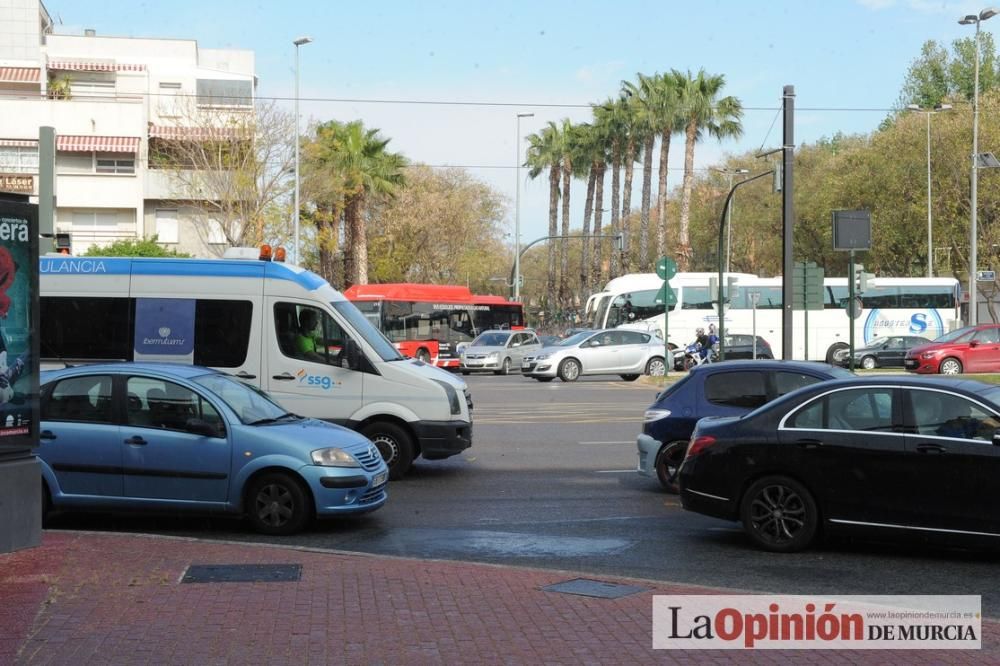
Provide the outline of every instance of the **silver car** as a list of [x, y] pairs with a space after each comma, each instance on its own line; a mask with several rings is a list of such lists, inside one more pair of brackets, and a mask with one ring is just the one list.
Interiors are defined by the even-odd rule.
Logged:
[[564, 382], [574, 381], [582, 375], [618, 374], [626, 381], [634, 381], [642, 374], [662, 376], [665, 370], [664, 357], [664, 346], [662, 340], [644, 332], [618, 329], [584, 331], [571, 336], [554, 346], [546, 347], [537, 354], [525, 356], [521, 366], [522, 374], [546, 383], [558, 376]]
[[536, 354], [543, 348], [534, 332], [528, 331], [492, 330], [483, 332], [471, 343], [463, 347], [460, 353], [460, 370], [463, 375], [467, 375], [474, 371], [488, 370], [500, 375], [506, 375], [520, 367], [525, 356]]

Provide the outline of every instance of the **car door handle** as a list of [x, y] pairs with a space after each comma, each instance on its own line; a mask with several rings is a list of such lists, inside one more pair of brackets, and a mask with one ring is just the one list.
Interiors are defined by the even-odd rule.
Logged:
[[124, 440], [125, 444], [140, 446], [145, 445], [148, 443], [145, 439], [137, 435]]
[[807, 449], [814, 449], [819, 447], [823, 444], [821, 440], [815, 439], [811, 439], [807, 438], [797, 440], [796, 443], [799, 447]]
[[285, 381], [290, 380], [294, 380], [295, 378], [294, 376], [287, 372], [280, 375], [276, 375], [272, 376], [272, 379]]
[[246, 373], [248, 372], [242, 371], [233, 375], [240, 379], [255, 379], [257, 375]]
[[916, 452], [924, 454], [941, 454], [945, 453], [947, 449], [940, 445], [927, 443], [929, 444], [921, 444], [916, 446]]
[[48, 430], [44, 430], [39, 433], [39, 438], [45, 440], [53, 440], [57, 438], [57, 437], [52, 431]]

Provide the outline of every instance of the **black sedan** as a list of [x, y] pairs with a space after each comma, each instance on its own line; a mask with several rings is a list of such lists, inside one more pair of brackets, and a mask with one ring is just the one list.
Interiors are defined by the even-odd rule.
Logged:
[[995, 489], [1000, 470], [1000, 386], [947, 379], [885, 376], [828, 381], [797, 390], [740, 418], [702, 419], [697, 425], [679, 474], [682, 505], [688, 510], [742, 523], [746, 532], [757, 545], [770, 551], [791, 552], [806, 548], [821, 531], [835, 532], [841, 530], [989, 540], [1000, 544], [1000, 494]]
[[[854, 358], [854, 367], [869, 369], [884, 367], [903, 367], [906, 354], [910, 349], [931, 343], [929, 339], [918, 336], [892, 336], [874, 340], [871, 344], [855, 349]], [[850, 357], [849, 349], [842, 349], [833, 353], [833, 363], [845, 367], [849, 367]]]

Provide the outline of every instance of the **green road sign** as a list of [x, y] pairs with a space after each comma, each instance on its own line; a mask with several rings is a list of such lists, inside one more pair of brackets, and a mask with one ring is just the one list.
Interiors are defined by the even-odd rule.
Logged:
[[813, 262], [796, 262], [793, 269], [793, 310], [819, 310], [824, 309], [825, 296], [824, 289], [824, 282], [825, 272], [823, 268], [818, 266]]
[[669, 284], [665, 283], [663, 285], [657, 294], [654, 301], [656, 305], [662, 305], [671, 306], [676, 305], [677, 301], [676, 294]]
[[675, 276], [677, 272], [677, 267], [675, 261], [668, 257], [661, 257], [656, 264], [656, 273], [662, 280], [669, 280]]

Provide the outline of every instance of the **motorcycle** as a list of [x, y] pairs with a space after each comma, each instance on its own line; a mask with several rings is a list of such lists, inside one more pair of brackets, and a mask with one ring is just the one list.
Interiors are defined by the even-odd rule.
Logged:
[[718, 341], [711, 344], [707, 354], [702, 354], [703, 348], [698, 342], [693, 342], [686, 347], [684, 351], [685, 352], [681, 362], [684, 370], [689, 370], [695, 367], [708, 363], [716, 362], [718, 360], [719, 348]]

